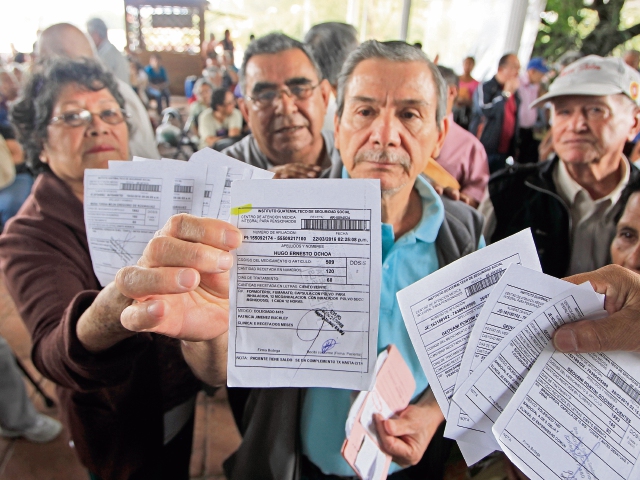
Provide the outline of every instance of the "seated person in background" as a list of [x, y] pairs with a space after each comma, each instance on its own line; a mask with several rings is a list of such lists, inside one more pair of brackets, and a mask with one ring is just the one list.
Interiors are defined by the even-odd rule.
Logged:
[[281, 33], [273, 33], [253, 41], [246, 49], [240, 73], [240, 84], [243, 96], [239, 101], [239, 107], [252, 133], [222, 152], [257, 167], [275, 172], [275, 178], [311, 178], [330, 175], [332, 166], [339, 164], [339, 154], [335, 148], [333, 132], [322, 129], [330, 92], [330, 85], [322, 76], [320, 69], [305, 45]]
[[[394, 458], [389, 480], [407, 479], [434, 480], [442, 478], [451, 442], [442, 438], [444, 417], [433, 396], [405, 328], [396, 299], [396, 292], [447, 264], [477, 249], [481, 242], [482, 219], [478, 212], [459, 202], [440, 197], [420, 175], [430, 157], [437, 156], [446, 135], [449, 121], [446, 115], [446, 85], [434, 64], [429, 61], [423, 52], [403, 42], [367, 41], [353, 52], [344, 65], [339, 85], [335, 141], [344, 162], [336, 171], [337, 177], [380, 179], [382, 193], [382, 246], [383, 272], [377, 351], [382, 351], [391, 343], [398, 347], [413, 372], [417, 386], [412, 404], [390, 420], [375, 419], [382, 448]], [[295, 389], [293, 388], [253, 389], [245, 413], [243, 442], [236, 456], [229, 479], [268, 479], [289, 480], [295, 478], [314, 479], [352, 477], [354, 473], [340, 453], [345, 436], [345, 424], [352, 399], [352, 391], [326, 388]], [[224, 224], [211, 219], [183, 216], [181, 228], [169, 233], [165, 228], [154, 249], [147, 249], [142, 264], [155, 268], [129, 267], [122, 269], [118, 286], [125, 293], [150, 284], [161, 284], [163, 265], [188, 265], [198, 270], [200, 262], [188, 262], [195, 252], [215, 254], [215, 239], [226, 237]], [[161, 304], [157, 315], [150, 315], [146, 301], [133, 305], [123, 313], [123, 323], [134, 320], [138, 328], [157, 328], [168, 323], [180, 330], [185, 322], [208, 318], [205, 312], [197, 313], [201, 305], [186, 293], [174, 299], [154, 297]], [[228, 304], [225, 300], [228, 290], [204, 299], [203, 305], [225, 305], [216, 316], [224, 319]], [[179, 252], [169, 260], [156, 258], [164, 249]], [[131, 272], [136, 274], [133, 282], [123, 281]], [[210, 275], [205, 282], [216, 284]]]
[[458, 91], [458, 77], [451, 68], [437, 66], [447, 84], [447, 115], [450, 121], [449, 131], [439, 155], [435, 160], [458, 181], [461, 187], [460, 192], [460, 199], [474, 208], [478, 207], [483, 198], [489, 177], [489, 171], [486, 153], [483, 146], [475, 136], [454, 122], [452, 110]]
[[7, 221], [16, 214], [30, 193], [33, 183], [33, 177], [27, 170], [24, 164], [24, 157], [22, 149], [18, 142], [13, 139], [5, 140], [0, 134], [0, 231], [2, 230]]
[[220, 88], [213, 91], [211, 98], [211, 107], [203, 111], [198, 117], [198, 128], [200, 140], [200, 148], [211, 147], [220, 140], [239, 136], [242, 128], [242, 115], [239, 110], [235, 108], [236, 102], [232, 92], [224, 88]]
[[135, 58], [129, 58], [129, 78], [132, 89], [137, 93], [142, 102], [147, 106], [149, 101], [146, 92], [148, 85], [148, 78], [144, 68]]
[[205, 62], [205, 67], [202, 73], [203, 78], [204, 78], [215, 88], [222, 87], [224, 74], [222, 67], [219, 61], [219, 57], [214, 53], [215, 55], [208, 57]]
[[232, 52], [225, 51], [222, 57], [222, 71], [223, 69], [222, 87], [232, 91], [238, 83], [238, 70], [233, 63], [233, 59]]
[[148, 97], [155, 100], [158, 114], [160, 115], [163, 109], [162, 104], [163, 98], [166, 102], [166, 107], [169, 107], [170, 101], [169, 80], [166, 70], [162, 64], [162, 59], [158, 53], [151, 53], [149, 60], [149, 64], [145, 68], [145, 72], [147, 75], [149, 81], [149, 85], [146, 92]]
[[549, 88], [549, 93], [539, 98], [534, 104], [550, 101], [553, 106], [552, 138], [557, 157], [550, 161], [533, 164], [515, 164], [489, 179], [489, 196], [479, 208], [486, 218], [485, 237], [493, 243], [527, 227], [531, 228], [544, 273], [560, 277], [592, 270], [610, 263], [609, 248], [615, 233], [615, 218], [620, 209], [619, 199], [626, 184], [640, 177], [640, 171], [627, 160], [622, 153], [626, 141], [633, 138], [640, 130], [640, 109], [637, 90], [634, 85], [640, 84], [640, 74], [626, 65], [618, 58], [604, 58], [593, 55], [581, 59], [567, 67]]
[[616, 231], [610, 250], [612, 263], [626, 268], [640, 274], [640, 179], [628, 184], [619, 201], [622, 209], [617, 220]]
[[194, 94], [196, 100], [189, 106], [189, 113], [188, 122], [190, 122], [192, 131], [198, 136], [198, 124], [199, 126], [198, 118], [201, 113], [210, 107], [212, 98], [213, 86], [204, 78], [200, 78], [195, 82], [193, 90]]
[[[40, 36], [36, 45], [36, 54], [38, 59], [42, 61], [59, 57], [64, 57], [74, 59], [87, 58], [99, 60], [92, 41], [89, 37], [72, 24], [60, 23], [51, 26], [44, 30]], [[130, 154], [146, 158], [156, 159], [160, 158], [148, 112], [140, 98], [128, 84], [116, 78], [119, 93], [123, 96], [125, 103], [125, 109], [129, 116], [128, 122], [132, 127], [129, 139], [129, 148]]]
[[[39, 175], [31, 194], [18, 214], [8, 222], [0, 239], [0, 263], [8, 290], [30, 334], [33, 344], [32, 357], [35, 368], [56, 385], [63, 420], [75, 445], [75, 451], [94, 479], [107, 480], [151, 479], [188, 480], [195, 397], [201, 385], [187, 364], [196, 346], [160, 335], [148, 333], [137, 334], [124, 328], [120, 321], [121, 313], [133, 300], [122, 295], [113, 282], [102, 288], [95, 275], [87, 241], [83, 212], [84, 174], [86, 168], [107, 168], [109, 160], [128, 160], [128, 129], [123, 110], [124, 102], [114, 78], [96, 60], [59, 58], [41, 65], [25, 86], [24, 96], [12, 106], [12, 116], [30, 168]], [[187, 272], [183, 286], [199, 282], [193, 272]]]

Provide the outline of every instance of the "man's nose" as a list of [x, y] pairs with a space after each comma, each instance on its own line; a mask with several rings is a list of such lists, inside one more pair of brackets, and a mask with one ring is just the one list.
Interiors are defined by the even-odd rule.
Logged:
[[585, 113], [580, 109], [575, 109], [572, 114], [569, 121], [571, 126], [572, 130], [577, 131], [581, 131], [586, 129], [588, 124], [588, 120]]
[[400, 137], [401, 121], [390, 111], [388, 112], [383, 112], [372, 122], [372, 130], [371, 141], [383, 147], [395, 146], [399, 146], [401, 142]]
[[279, 97], [275, 99], [276, 109], [276, 114], [287, 115], [294, 113], [298, 111], [298, 109], [295, 96], [290, 93], [285, 91], [281, 91]]

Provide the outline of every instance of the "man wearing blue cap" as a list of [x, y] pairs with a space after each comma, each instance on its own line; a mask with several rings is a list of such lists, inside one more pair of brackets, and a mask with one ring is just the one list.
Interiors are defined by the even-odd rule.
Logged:
[[521, 101], [518, 113], [519, 135], [519, 148], [518, 163], [534, 163], [538, 161], [538, 147], [540, 142], [534, 138], [534, 127], [536, 127], [539, 119], [537, 107], [531, 108], [530, 106], [539, 96], [541, 82], [544, 76], [549, 70], [545, 64], [543, 58], [537, 57], [531, 59], [527, 65], [526, 71], [520, 78], [520, 84], [518, 91]]

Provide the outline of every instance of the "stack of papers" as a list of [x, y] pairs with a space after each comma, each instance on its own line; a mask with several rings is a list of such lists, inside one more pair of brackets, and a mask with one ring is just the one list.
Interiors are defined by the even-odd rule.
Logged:
[[84, 186], [84, 206], [85, 222], [90, 252], [96, 276], [103, 286], [113, 281], [118, 270], [123, 267], [135, 264], [142, 254], [147, 244], [172, 215], [182, 213], [228, 220], [231, 183], [239, 179], [272, 179], [273, 173], [253, 167], [208, 148], [195, 153], [188, 162], [167, 159], [151, 160], [135, 157], [133, 161], [110, 161], [108, 169], [85, 169]]
[[[567, 322], [604, 317], [603, 296], [595, 293], [589, 284], [579, 286], [542, 274], [531, 253], [532, 244], [529, 232], [522, 232], [457, 261], [397, 294], [404, 319], [424, 370], [447, 421], [445, 436], [456, 440], [468, 464], [473, 464], [495, 450], [502, 450], [531, 479], [566, 478], [638, 478], [640, 446], [640, 359], [637, 354], [621, 352], [587, 355], [565, 355], [554, 351], [551, 341], [553, 331]], [[485, 281], [481, 293], [469, 288], [470, 277], [496, 263], [497, 257], [508, 258], [516, 254], [520, 256], [502, 271], [498, 281]]]

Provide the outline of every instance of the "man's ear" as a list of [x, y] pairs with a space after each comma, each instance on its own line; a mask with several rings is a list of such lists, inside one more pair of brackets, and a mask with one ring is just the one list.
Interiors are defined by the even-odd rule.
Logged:
[[441, 122], [440, 128], [438, 134], [438, 138], [432, 154], [431, 153], [431, 158], [436, 159], [439, 155], [443, 145], [450, 126], [450, 120], [448, 116], [445, 116]]
[[633, 117], [634, 121], [629, 133], [627, 140], [630, 141], [634, 140], [636, 136], [640, 133], [640, 107], [635, 107]]
[[330, 99], [331, 91], [331, 86], [327, 79], [325, 79], [320, 82], [319, 88], [323, 98], [325, 108], [327, 108]]
[[241, 112], [245, 121], [249, 127], [250, 129], [251, 127], [248, 113], [248, 109], [244, 98], [239, 98], [238, 101], [238, 105], [239, 109]]

